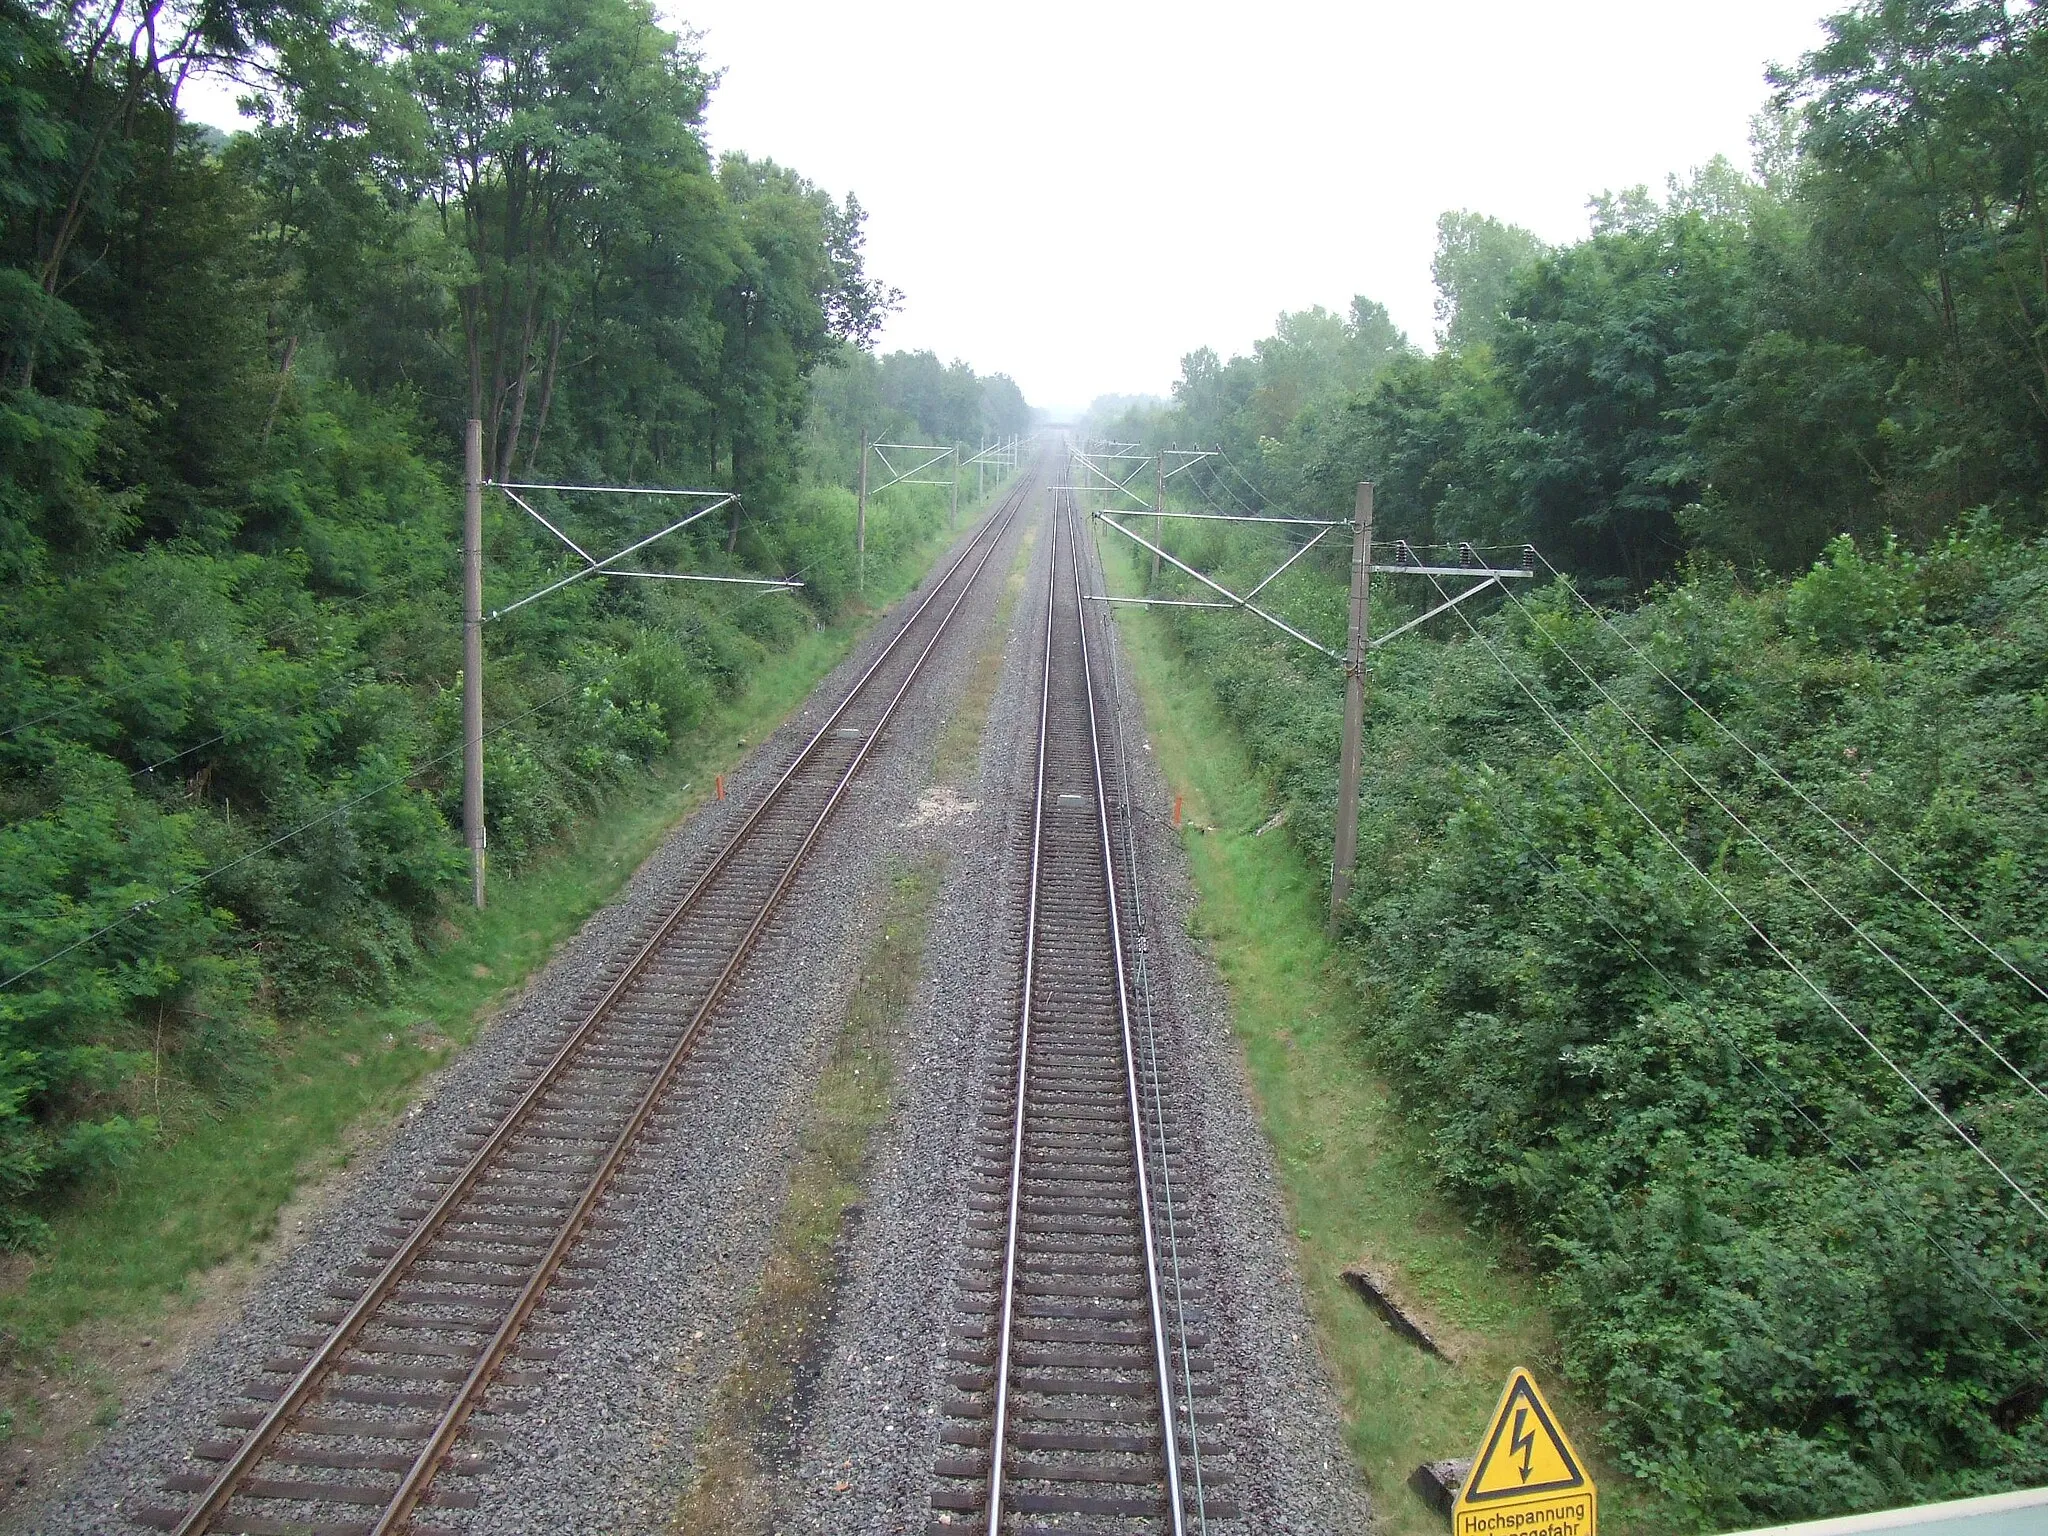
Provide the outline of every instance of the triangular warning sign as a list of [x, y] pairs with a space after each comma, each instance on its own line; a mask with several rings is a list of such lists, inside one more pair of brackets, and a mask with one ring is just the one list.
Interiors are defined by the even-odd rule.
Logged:
[[1581, 1462], [1529, 1373], [1518, 1366], [1512, 1373], [1478, 1454], [1458, 1494], [1457, 1508], [1490, 1506], [1501, 1501], [1590, 1489], [1591, 1483]]

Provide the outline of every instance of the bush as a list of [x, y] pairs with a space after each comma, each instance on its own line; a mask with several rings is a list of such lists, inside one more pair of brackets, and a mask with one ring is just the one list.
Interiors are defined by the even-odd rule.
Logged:
[[[1375, 656], [1357, 874], [1345, 960], [1370, 1006], [1372, 1053], [1432, 1135], [1438, 1176], [1477, 1217], [1517, 1232], [1550, 1278], [1569, 1370], [1610, 1412], [1609, 1444], [1624, 1465], [1674, 1496], [1709, 1530], [2048, 1482], [2039, 1336], [2048, 1328], [2048, 1244], [2034, 1215], [1675, 857], [1475, 643], [1409, 637]], [[1818, 802], [2038, 978], [2048, 960], [2048, 815], [2036, 778], [2048, 744], [2048, 546], [2016, 546], [1979, 527], [1923, 553], [1838, 541], [1807, 575], [1753, 593], [1704, 568], [1614, 622]], [[1696, 716], [1565, 592], [1552, 590], [1480, 622], [1487, 639], [1601, 764], [1869, 1034], [2026, 1184], [2048, 1163], [2048, 1119], [2034, 1094], [1850, 934], [1631, 727], [1624, 708], [2035, 1082], [2048, 1073], [2048, 1008]], [[1174, 630], [1251, 743], [1310, 858], [1329, 858], [1340, 677], [1307, 653], [1216, 615], [1182, 613]], [[1343, 588], [1335, 568], [1274, 595], [1290, 617]], [[1237, 536], [1211, 548], [1212, 565], [1252, 579], [1264, 553]], [[1564, 662], [1553, 640], [1579, 658], [1613, 703]], [[1376, 628], [1399, 619], [1389, 593]]]

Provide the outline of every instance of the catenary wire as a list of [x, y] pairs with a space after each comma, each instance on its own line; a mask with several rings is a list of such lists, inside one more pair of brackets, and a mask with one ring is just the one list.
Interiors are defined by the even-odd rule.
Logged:
[[[1581, 741], [1508, 664], [1498, 650], [1462, 609], [1456, 609], [1458, 616], [1499, 667], [1606, 784], [1670, 850], [1828, 1010], [1832, 1012], [1923, 1103], [2042, 1220], [2048, 1223], [2048, 1208], [1969, 1134], [1967, 1130], [1793, 959], [1749, 916], [1726, 890], [1691, 859], [1664, 828], [1637, 803]], [[1450, 597], [1436, 577], [1426, 577], [1447, 602]]]
[[[1750, 1055], [1734, 1032], [1721, 1027], [1708, 1013], [1700, 1015], [1772, 1092], [1863, 1180], [1868, 1189], [1883, 1198], [1872, 1173], [1818, 1121], [1769, 1071]], [[1978, 1275], [1966, 1269], [1951, 1245], [1940, 1238], [1916, 1216], [1910, 1206], [1887, 1199], [1886, 1208], [1904, 1216], [1931, 1245], [1943, 1253], [1956, 1273], [1977, 1287], [1995, 1307], [2038, 1348], [2048, 1348], [2040, 1336]], [[1596, 903], [1596, 909], [1606, 926], [1665, 987], [1673, 1002], [1685, 1005], [1684, 993], [1666, 972]], [[1546, 850], [1539, 848], [1533, 850], [1560, 879], [1569, 882], [1571, 878]]]
[[1238, 480], [1244, 484], [1262, 506], [1267, 500], [1266, 495], [1238, 469], [1234, 462], [1219, 447], [1216, 451], [1216, 455]]
[[2010, 1060], [1998, 1047], [1931, 990], [1919, 977], [1794, 865], [1673, 752], [1597, 679], [1593, 676], [1559, 640], [1529, 615], [1529, 610], [1503, 582], [1501, 589], [1515, 609], [1630, 726], [1752, 841], [1847, 928], [1940, 1011], [1994, 1057], [2002, 1067], [2046, 1103], [2048, 1092]]
[[1636, 656], [1648, 666], [1691, 707], [1699, 712], [1728, 740], [1743, 750], [1760, 766], [1865, 855], [2043, 1000], [2048, 1002], [2048, 989], [2019, 967], [1810, 796], [1758, 750], [1729, 727], [1662, 668], [1580, 592], [1572, 582], [1533, 544], [1537, 558], [1559, 582]]

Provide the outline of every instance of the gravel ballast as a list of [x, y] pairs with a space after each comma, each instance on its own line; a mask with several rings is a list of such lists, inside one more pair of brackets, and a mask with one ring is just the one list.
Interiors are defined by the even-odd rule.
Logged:
[[[986, 1089], [1013, 1076], [997, 1011], [1012, 1008], [1022, 923], [1023, 856], [1033, 771], [1049, 539], [1042, 535], [1009, 629], [1003, 675], [986, 723], [977, 789], [944, 885], [902, 1051], [895, 1113], [872, 1147], [864, 1216], [845, 1244], [842, 1288], [774, 1528], [825, 1536], [926, 1531], [930, 1523], [937, 1425], [947, 1386], [961, 1243], [966, 1229], [973, 1139]], [[1215, 1528], [1263, 1533], [1356, 1533], [1370, 1525], [1370, 1508], [1342, 1440], [1334, 1389], [1317, 1353], [1271, 1153], [1254, 1114], [1245, 1065], [1230, 1027], [1228, 1001], [1209, 961], [1187, 935], [1195, 897], [1184, 849], [1163, 812], [1171, 795], [1145, 744], [1144, 720], [1120, 645], [1110, 639], [1117, 708], [1128, 753], [1159, 1045], [1187, 1158], [1196, 1252], [1188, 1256], [1206, 1283], [1208, 1355], [1226, 1420], [1215, 1440], [1237, 1476], [1230, 1493], [1242, 1516]]]
[[[1025, 521], [1020, 518], [996, 553], [752, 956], [702, 1049], [705, 1065], [663, 1107], [656, 1139], [639, 1154], [606, 1214], [622, 1219], [606, 1263], [553, 1292], [539, 1341], [561, 1351], [552, 1362], [521, 1365], [534, 1384], [495, 1389], [478, 1425], [505, 1432], [486, 1447], [480, 1472], [443, 1478], [440, 1487], [476, 1496], [477, 1508], [423, 1510], [423, 1525], [499, 1536], [663, 1530], [672, 1511], [700, 1414], [731, 1353], [731, 1329], [761, 1271], [817, 1069], [835, 1037], [879, 882], [909, 844], [937, 733], [957, 696]], [[293, 1352], [324, 1287], [363, 1256], [462, 1128], [495, 1118], [490, 1096], [525, 1077], [574, 1020], [594, 972], [642, 938], [909, 613], [914, 596], [870, 632], [800, 711], [728, 777], [728, 795], [680, 825], [634, 876], [619, 899], [595, 915], [465, 1052], [430, 1080], [411, 1109], [314, 1216], [306, 1238], [253, 1286], [237, 1318], [145, 1396], [133, 1400], [70, 1484], [36, 1510], [12, 1512], [6, 1528], [58, 1536], [126, 1530], [124, 1512], [182, 1503], [162, 1490], [167, 1475], [208, 1470], [188, 1455], [223, 1410], [255, 1406], [241, 1395], [267, 1358]], [[924, 836], [948, 834], [941, 819]]]
[[[520, 1366], [523, 1384], [496, 1389], [479, 1424], [495, 1431], [478, 1470], [440, 1482], [475, 1498], [475, 1509], [429, 1508], [420, 1524], [469, 1536], [665, 1532], [693, 1473], [692, 1454], [769, 1251], [820, 1068], [831, 1052], [890, 872], [913, 860], [942, 855], [946, 866], [916, 994], [899, 1031], [893, 1108], [870, 1145], [863, 1202], [841, 1238], [839, 1285], [825, 1339], [809, 1348], [789, 1444], [776, 1447], [775, 1531], [833, 1536], [928, 1529], [938, 1409], [945, 1393], [973, 1137], [985, 1088], [1012, 1073], [992, 1021], [1014, 999], [1022, 835], [1028, 816], [1048, 540], [1042, 530], [1010, 623], [974, 783], [932, 786], [933, 746], [959, 698], [1025, 525], [1044, 516], [1041, 494], [1005, 541], [766, 935], [617, 1199], [607, 1262], [554, 1296], [535, 1339], [559, 1354]], [[1157, 1024], [1186, 1162], [1212, 1370], [1221, 1380], [1222, 1442], [1243, 1516], [1217, 1532], [1355, 1533], [1371, 1523], [1293, 1265], [1294, 1245], [1218, 977], [1187, 931], [1195, 894], [1120, 647], [1112, 642], [1118, 714], [1127, 746]], [[491, 1118], [490, 1096], [523, 1078], [576, 1014], [592, 973], [643, 936], [900, 623], [908, 602], [860, 643], [801, 712], [728, 779], [730, 797], [688, 820], [423, 1095], [311, 1222], [310, 1235], [253, 1287], [237, 1319], [125, 1412], [70, 1486], [5, 1529], [68, 1536], [123, 1530], [122, 1511], [178, 1502], [161, 1490], [168, 1473], [205, 1469], [188, 1454], [272, 1356], [289, 1353], [320, 1290], [362, 1255], [460, 1129]]]

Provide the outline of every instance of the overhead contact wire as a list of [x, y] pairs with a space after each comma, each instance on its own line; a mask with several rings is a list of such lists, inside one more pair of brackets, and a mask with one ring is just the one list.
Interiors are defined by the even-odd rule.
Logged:
[[1549, 572], [1631, 652], [1720, 732], [1855, 847], [2044, 1001], [2048, 1001], [2048, 989], [2018, 966], [1809, 795], [1756, 748], [1729, 727], [1662, 668], [1580, 592], [1538, 548], [1528, 546]]
[[[1800, 1120], [1859, 1176], [1871, 1192], [1885, 1198], [1872, 1173], [1819, 1122], [1746, 1049], [1732, 1030], [1725, 1029], [1709, 1017], [1708, 1022], [1736, 1054]], [[1886, 1208], [1902, 1215], [1934, 1248], [1943, 1253], [1958, 1276], [1973, 1284], [1995, 1308], [2039, 1349], [2048, 1346], [1980, 1276], [1968, 1271], [1947, 1242], [1941, 1239], [1914, 1214], [1910, 1206], [1887, 1200]], [[1663, 983], [1672, 1001], [1684, 1004], [1684, 994], [1668, 974], [1603, 910], [1598, 915], [1611, 932]], [[1563, 881], [1570, 878], [1556, 860], [1541, 848], [1536, 853]]]
[[[1982, 1147], [1955, 1118], [1860, 1025], [1845, 1012], [1836, 1000], [1766, 933], [1718, 882], [1697, 866], [1663, 827], [1647, 813], [1506, 661], [1468, 615], [1459, 608], [1458, 615], [1472, 636], [1486, 649], [1507, 676], [1622, 801], [1794, 976], [1909, 1088], [1973, 1154], [1996, 1174], [2044, 1223], [2048, 1223], [2048, 1208]], [[1427, 578], [1447, 602], [1448, 594], [1435, 576]]]
[[[1530, 618], [1531, 626], [1647, 742], [1735, 825], [1862, 942], [1998, 1061], [2002, 1067], [2046, 1103], [2048, 1093], [1905, 965], [1756, 830], [1711, 787], [1703, 781], [1596, 678], [1540, 623]], [[1500, 587], [1519, 613], [1528, 618], [1528, 610], [1503, 582]]]

